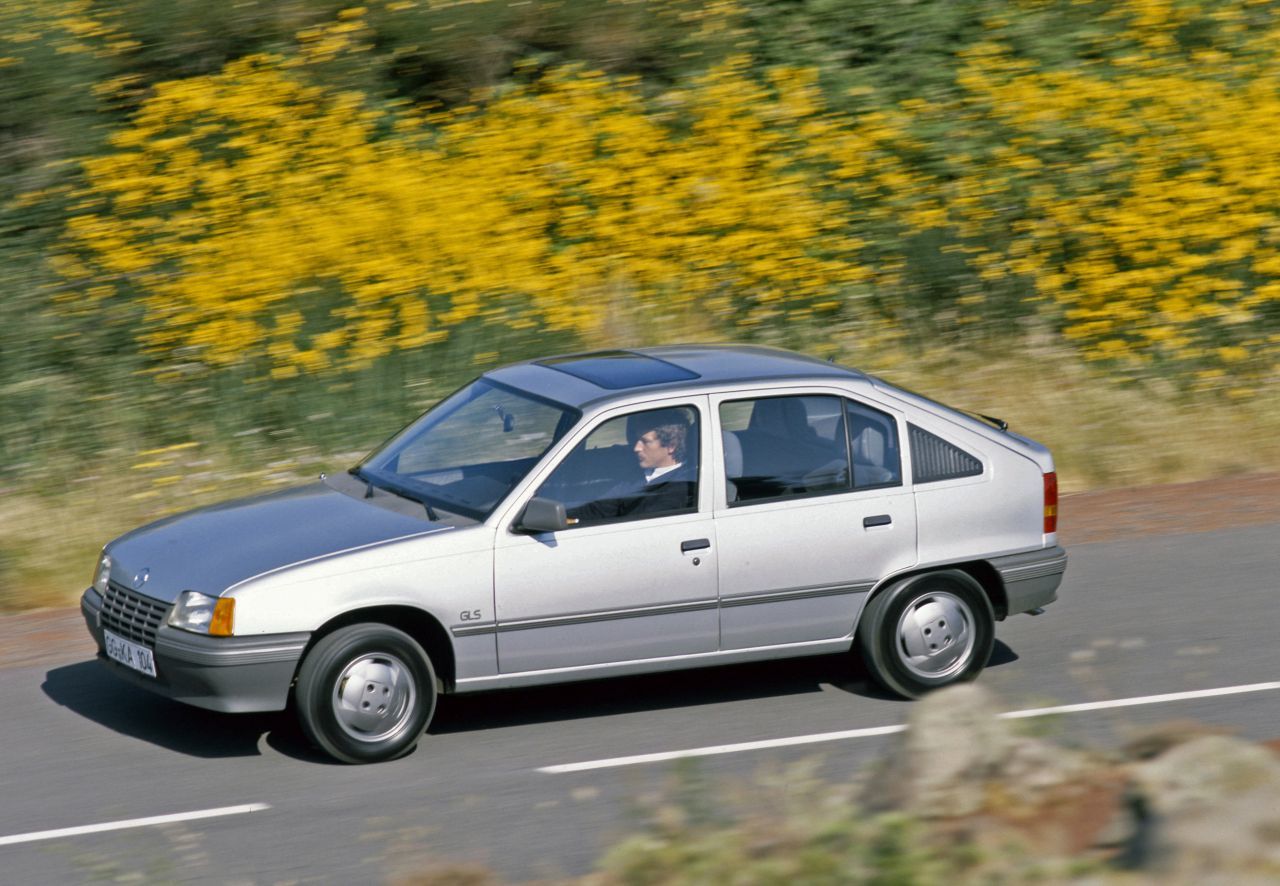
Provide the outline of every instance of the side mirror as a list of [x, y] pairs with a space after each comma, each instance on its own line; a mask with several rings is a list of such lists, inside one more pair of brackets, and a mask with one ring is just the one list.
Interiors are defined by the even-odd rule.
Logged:
[[533, 497], [528, 503], [522, 515], [516, 522], [515, 529], [523, 532], [534, 533], [553, 532], [567, 529], [573, 521], [567, 518], [564, 503], [540, 497]]

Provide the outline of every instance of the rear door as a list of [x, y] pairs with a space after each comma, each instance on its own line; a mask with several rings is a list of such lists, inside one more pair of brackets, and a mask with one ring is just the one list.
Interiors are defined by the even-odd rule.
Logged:
[[840, 391], [813, 389], [716, 395], [711, 398], [719, 467], [715, 493], [715, 520], [718, 551], [722, 650], [804, 643], [850, 635], [870, 589], [880, 577], [916, 563], [916, 516], [912, 493], [903, 483], [901, 448], [903, 417], [889, 410], [857, 400]]

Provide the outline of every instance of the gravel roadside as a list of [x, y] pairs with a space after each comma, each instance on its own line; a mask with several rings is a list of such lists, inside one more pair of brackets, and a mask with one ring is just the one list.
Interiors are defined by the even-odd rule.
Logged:
[[[1280, 474], [1262, 474], [1167, 485], [1121, 488], [1064, 495], [1061, 500], [1059, 540], [1066, 547], [1152, 535], [1177, 535], [1280, 522]], [[37, 610], [0, 617], [0, 668], [48, 666], [92, 657], [95, 651], [76, 606]]]

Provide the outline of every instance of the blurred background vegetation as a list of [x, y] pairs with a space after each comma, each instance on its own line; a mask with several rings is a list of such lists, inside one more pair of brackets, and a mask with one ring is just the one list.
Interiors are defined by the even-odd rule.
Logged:
[[101, 542], [158, 514], [340, 468], [468, 377], [489, 366], [561, 350], [681, 341], [755, 340], [836, 358], [965, 407], [999, 415], [1055, 448], [1065, 489], [1198, 478], [1280, 466], [1277, 350], [1280, 316], [1280, 2], [1238, 0], [374, 0], [362, 6], [319, 0], [32, 0], [0, 7], [0, 610], [73, 599]]

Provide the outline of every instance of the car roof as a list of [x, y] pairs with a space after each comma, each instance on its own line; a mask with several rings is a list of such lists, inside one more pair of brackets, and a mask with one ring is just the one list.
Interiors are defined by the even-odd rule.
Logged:
[[755, 345], [705, 345], [699, 344], [598, 351], [545, 357], [506, 366], [486, 373], [485, 377], [579, 408], [604, 400], [621, 399], [636, 393], [659, 394], [724, 384], [809, 379], [865, 379], [859, 371], [786, 350]]

